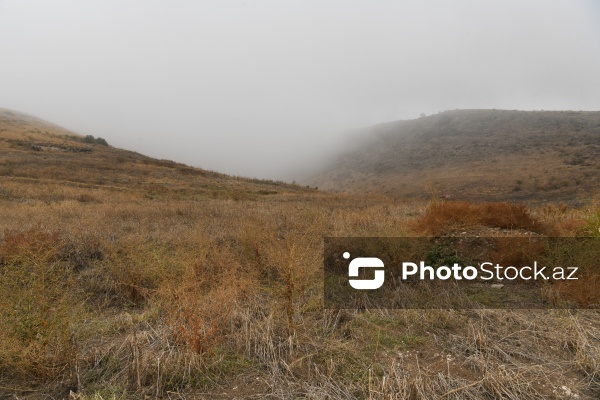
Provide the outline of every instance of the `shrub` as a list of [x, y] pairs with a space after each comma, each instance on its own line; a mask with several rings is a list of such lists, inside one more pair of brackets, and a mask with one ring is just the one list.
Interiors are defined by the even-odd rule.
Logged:
[[549, 301], [555, 305], [560, 305], [564, 300], [572, 304], [576, 304], [580, 307], [586, 308], [588, 307], [595, 308], [600, 302], [600, 293], [597, 289], [600, 284], [600, 275], [596, 273], [589, 273], [576, 280], [560, 282], [548, 289], [544, 293], [544, 297]]
[[457, 201], [445, 202], [432, 202], [428, 207], [424, 215], [415, 221], [414, 226], [417, 230], [430, 234], [439, 235], [454, 230], [477, 226], [482, 226], [505, 229], [523, 229], [540, 233], [544, 228], [542, 224], [530, 215], [525, 206], [502, 202], [496, 202], [475, 204], [465, 201], [461, 202]]
[[95, 139], [93, 135], [86, 135], [83, 140], [86, 143], [95, 143]]
[[96, 138], [95, 139], [93, 135], [86, 135], [83, 140], [86, 143], [94, 144], [98, 144], [106, 146], [108, 146], [108, 144], [106, 140], [100, 137]]
[[534, 219], [524, 205], [518, 205], [502, 202], [495, 202], [493, 203], [486, 203], [480, 204], [474, 207], [475, 213], [480, 216], [479, 219], [482, 225], [492, 227], [507, 229], [523, 229], [531, 231], [539, 231], [541, 226], [540, 222]]

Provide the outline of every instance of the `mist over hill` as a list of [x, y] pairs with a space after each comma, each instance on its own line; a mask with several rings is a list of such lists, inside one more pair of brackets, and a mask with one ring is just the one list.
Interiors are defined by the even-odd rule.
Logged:
[[[142, 198], [159, 198], [176, 200], [193, 198], [230, 199], [253, 199], [280, 193], [303, 192], [309, 189], [277, 181], [243, 178], [193, 167], [170, 160], [152, 158], [135, 152], [112, 147], [104, 140], [90, 135], [84, 136], [38, 118], [14, 110], [0, 109], [0, 186], [3, 199], [14, 201], [30, 198], [49, 203], [71, 200], [99, 199], [101, 192], [126, 192]], [[46, 190], [45, 185], [51, 185], [65, 189], [61, 191]], [[84, 196], [71, 188], [88, 189]]]
[[561, 201], [576, 203], [593, 197], [600, 188], [600, 112], [551, 111], [463, 110], [454, 110], [413, 120], [399, 121], [377, 125], [351, 137], [347, 148], [336, 155], [328, 166], [306, 182], [325, 190], [352, 192], [378, 192], [402, 197], [425, 198], [436, 196], [453, 199], [533, 201]]

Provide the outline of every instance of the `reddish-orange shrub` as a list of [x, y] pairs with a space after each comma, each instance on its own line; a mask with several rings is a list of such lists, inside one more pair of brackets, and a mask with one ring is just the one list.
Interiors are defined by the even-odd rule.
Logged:
[[414, 222], [414, 228], [418, 231], [430, 234], [438, 235], [464, 228], [478, 226], [507, 229], [522, 229], [535, 232], [541, 232], [545, 229], [542, 223], [534, 218], [529, 212], [525, 206], [502, 202], [482, 203], [473, 203], [465, 201], [454, 201], [450, 202], [435, 202], [429, 205], [425, 213]]
[[600, 285], [600, 274], [592, 273], [575, 280], [557, 282], [554, 286], [552, 292], [553, 292], [552, 301], [559, 304], [562, 301], [574, 302], [581, 307], [585, 308], [600, 304], [600, 292], [597, 290]]

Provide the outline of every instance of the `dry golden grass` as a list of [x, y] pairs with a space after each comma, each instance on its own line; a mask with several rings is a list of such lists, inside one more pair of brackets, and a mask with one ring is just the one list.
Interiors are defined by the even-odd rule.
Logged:
[[[492, 322], [478, 322], [488, 314], [468, 311], [385, 311], [333, 314], [321, 310], [322, 288], [320, 284], [322, 235], [393, 236], [412, 234], [409, 222], [425, 216], [430, 208], [415, 204], [400, 204], [384, 199], [318, 195], [284, 194], [262, 200], [155, 200], [124, 192], [112, 197], [94, 193], [99, 202], [23, 200], [5, 200], [0, 215], [3, 223], [3, 301], [6, 309], [13, 309], [18, 300], [31, 296], [30, 307], [20, 315], [2, 315], [2, 383], [20, 396], [38, 389], [61, 397], [69, 389], [83, 396], [130, 397], [179, 393], [188, 397], [215, 397], [197, 393], [233, 393], [239, 397], [293, 395], [365, 398], [439, 397], [456, 389], [456, 398], [496, 396], [503, 392], [524, 398], [541, 398], [552, 393], [548, 385], [565, 385], [582, 395], [597, 393], [597, 366], [581, 352], [565, 348], [561, 324], [592, 322], [581, 333], [586, 346], [597, 347], [598, 314], [594, 311], [548, 318], [546, 311], [497, 311]], [[23, 280], [23, 268], [6, 268], [33, 259], [53, 260], [43, 263], [51, 268], [53, 278]], [[501, 338], [519, 329], [524, 332], [513, 334], [522, 347], [531, 337], [545, 346], [514, 350]], [[478, 324], [484, 347], [473, 342], [474, 350], [463, 349], [459, 337], [469, 343], [469, 324]], [[524, 327], [535, 315], [535, 325], [524, 329], [501, 318], [521, 319]], [[248, 393], [232, 390], [248, 380], [255, 384]], [[524, 353], [506, 365], [506, 351]], [[493, 324], [504, 320], [506, 332], [495, 330]], [[50, 301], [55, 309], [49, 314], [45, 307]], [[447, 354], [454, 360], [449, 368], [445, 360]], [[474, 361], [480, 370], [472, 371], [469, 363]], [[557, 350], [547, 355], [548, 346]]]
[[322, 256], [324, 236], [392, 236], [415, 235], [437, 222], [447, 231], [466, 224], [533, 230], [541, 226], [560, 226], [565, 236], [597, 231], [598, 209], [531, 210], [508, 204], [405, 203], [382, 196], [334, 195], [289, 185], [230, 177], [103, 147], [88, 153], [41, 153], [7, 141], [1, 142], [4, 168], [0, 175], [0, 397], [5, 398], [295, 398], [392, 399], [565, 398], [562, 385], [583, 398], [597, 398], [600, 393], [600, 316], [596, 310], [375, 310], [362, 312], [323, 310]]

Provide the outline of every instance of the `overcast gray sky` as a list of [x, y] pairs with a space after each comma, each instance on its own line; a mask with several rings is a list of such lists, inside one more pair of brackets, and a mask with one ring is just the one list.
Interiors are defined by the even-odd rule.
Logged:
[[83, 134], [102, 137], [115, 146], [222, 172], [263, 178], [290, 179], [300, 166], [316, 164], [340, 139], [340, 131], [457, 108], [549, 109], [600, 110], [600, 1], [448, 1], [259, 0], [169, 1], [147, 0], [0, 0], [0, 106], [29, 113]]

